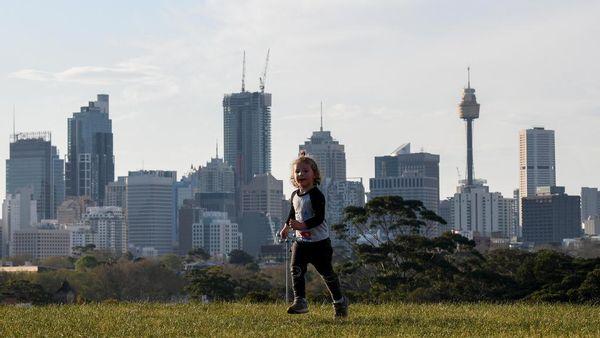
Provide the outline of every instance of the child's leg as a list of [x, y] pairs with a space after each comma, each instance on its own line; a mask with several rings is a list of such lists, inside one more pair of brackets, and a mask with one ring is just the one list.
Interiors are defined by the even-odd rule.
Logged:
[[292, 254], [290, 267], [292, 278], [292, 282], [294, 295], [295, 299], [301, 298], [304, 299], [306, 298], [305, 291], [305, 276], [307, 269], [308, 259], [306, 250], [302, 244], [295, 242], [292, 246]]
[[315, 248], [315, 252], [311, 253], [311, 262], [317, 271], [325, 282], [330, 293], [333, 301], [337, 301], [341, 300], [343, 296], [341, 290], [339, 279], [336, 273], [334, 272], [332, 264], [332, 257], [333, 251], [330, 240], [328, 239], [321, 242], [318, 248]]

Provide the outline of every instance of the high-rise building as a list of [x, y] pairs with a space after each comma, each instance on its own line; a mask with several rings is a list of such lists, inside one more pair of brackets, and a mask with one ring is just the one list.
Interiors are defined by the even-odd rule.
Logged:
[[328, 185], [325, 192], [327, 197], [326, 204], [326, 219], [329, 224], [334, 224], [341, 223], [343, 220], [345, 208], [349, 206], [364, 207], [365, 205], [365, 190], [363, 184], [362, 179], [356, 179], [354, 180], [347, 180], [335, 181]]
[[66, 193], [70, 196], [87, 196], [100, 204], [104, 203], [105, 188], [107, 184], [114, 181], [114, 165], [112, 122], [109, 116], [109, 96], [105, 94], [98, 94], [97, 101], [89, 102], [88, 106], [81, 107], [80, 112], [75, 112], [68, 120], [68, 155], [66, 167]]
[[86, 208], [96, 206], [96, 203], [86, 196], [80, 197], [73, 197], [71, 196], [66, 198], [64, 202], [58, 207], [57, 214], [57, 223], [61, 225], [72, 226], [77, 224], [81, 221], [81, 217], [85, 212]]
[[129, 245], [136, 247], [139, 251], [161, 255], [173, 252], [173, 231], [175, 219], [175, 207], [174, 184], [177, 180], [175, 171], [154, 171], [143, 170], [130, 172], [127, 179], [126, 194], [128, 233]]
[[6, 194], [12, 194], [21, 188], [29, 187], [33, 189], [34, 198], [37, 202], [37, 219], [55, 219], [57, 207], [64, 199], [65, 190], [64, 173], [64, 161], [59, 158], [57, 148], [51, 144], [51, 132], [34, 132], [32, 133], [21, 133], [13, 135], [10, 145], [10, 157], [6, 162]]
[[555, 143], [555, 134], [553, 130], [547, 130], [541, 127], [534, 128], [520, 131], [519, 140], [519, 166], [520, 185], [519, 190], [520, 194], [520, 198], [536, 195], [536, 188], [544, 186], [556, 186]]
[[271, 94], [263, 92], [249, 92], [243, 91], [239, 93], [226, 94], [223, 99], [224, 117], [224, 156], [225, 162], [233, 167], [238, 187], [251, 181], [254, 175], [270, 172], [271, 168]]
[[584, 222], [590, 218], [594, 218], [600, 215], [600, 193], [597, 188], [585, 187], [581, 187], [581, 221]]
[[489, 188], [483, 184], [478, 184], [479, 180], [475, 180], [472, 186], [468, 187], [459, 187], [459, 191], [454, 195], [452, 208], [454, 217], [453, 222], [455, 229], [470, 237], [484, 237], [509, 238], [513, 235], [515, 221], [514, 216], [514, 199], [510, 198], [504, 198], [500, 192], [489, 192]]
[[83, 225], [89, 227], [94, 234], [95, 239], [94, 243], [97, 249], [109, 251], [115, 253], [123, 253], [127, 252], [127, 225], [121, 208], [113, 206], [106, 206], [102, 207], [93, 207], [87, 208], [86, 212], [83, 216]]
[[538, 187], [536, 196], [529, 196], [522, 199], [522, 222], [523, 240], [529, 242], [534, 242], [536, 245], [541, 244], [561, 244], [563, 239], [581, 237], [582, 231], [580, 217], [580, 197], [566, 195], [564, 187]]
[[39, 260], [59, 256], [70, 256], [72, 252], [71, 239], [71, 233], [67, 230], [30, 228], [32, 229], [21, 230], [14, 232], [12, 238], [12, 244], [10, 250], [10, 255], [27, 257], [31, 259]]
[[425, 207], [437, 213], [439, 201], [439, 155], [421, 152], [415, 153], [410, 153], [410, 142], [396, 149], [391, 155], [375, 157], [375, 178], [371, 178], [369, 181], [370, 188], [369, 199], [380, 196], [400, 196], [405, 199], [410, 200], [418, 200], [422, 201]]
[[590, 216], [583, 222], [585, 234], [591, 236], [596, 236], [600, 235], [600, 216]]
[[17, 231], [30, 229], [38, 222], [37, 215], [37, 202], [34, 198], [33, 188], [29, 187], [16, 189], [15, 193], [7, 194], [2, 206], [3, 215], [2, 234], [2, 247], [0, 251], [2, 257], [6, 257], [9, 255], [13, 234]]
[[242, 215], [249, 212], [261, 212], [280, 222], [283, 218], [282, 204], [281, 201], [283, 198], [283, 181], [278, 180], [269, 173], [266, 174], [256, 175], [249, 183], [242, 186], [241, 193], [241, 211]]
[[454, 220], [453, 202], [454, 204], [453, 196], [440, 201], [438, 211], [438, 215], [445, 220], [447, 224], [443, 228], [441, 232], [451, 231], [455, 228], [453, 224]]
[[273, 245], [276, 241], [276, 231], [280, 229], [281, 223], [262, 212], [246, 212], [239, 220], [239, 231], [241, 234], [241, 239], [243, 250], [252, 255], [258, 257], [262, 245]]
[[192, 248], [202, 248], [213, 257], [224, 257], [229, 254], [232, 250], [241, 249], [241, 243], [237, 224], [232, 222], [226, 213], [210, 211], [204, 211], [201, 209], [194, 209], [194, 222], [192, 225]]
[[126, 212], [126, 197], [127, 177], [118, 177], [117, 181], [108, 183], [105, 189], [104, 206], [114, 206], [122, 208], [124, 215]]
[[217, 157], [212, 159], [204, 167], [200, 167], [197, 172], [198, 185], [197, 192], [206, 193], [232, 193], [235, 191], [234, 182], [234, 173], [233, 168], [221, 159]]
[[196, 204], [197, 202], [197, 206], [207, 210], [208, 211], [213, 211], [226, 212], [229, 216], [232, 221], [237, 221], [237, 212], [234, 193], [228, 193], [224, 192], [220, 193], [200, 193], [195, 193], [194, 200]]
[[192, 227], [194, 222], [198, 222], [199, 218], [198, 214], [205, 210], [197, 206], [197, 201], [191, 200], [185, 200], [183, 205], [178, 211], [178, 226], [179, 230], [178, 235], [178, 249], [180, 255], [185, 255], [192, 250]]
[[314, 131], [311, 137], [304, 144], [299, 146], [299, 151], [305, 151], [307, 155], [316, 161], [323, 181], [327, 180], [334, 181], [346, 181], [346, 158], [344, 146], [332, 137], [330, 131], [324, 131], [322, 121], [322, 110], [321, 112], [321, 125], [319, 131]]

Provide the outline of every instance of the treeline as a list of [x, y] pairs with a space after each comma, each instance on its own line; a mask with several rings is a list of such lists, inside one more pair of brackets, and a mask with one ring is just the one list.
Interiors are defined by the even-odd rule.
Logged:
[[[456, 234], [446, 233], [433, 239], [419, 235], [437, 223], [444, 221], [417, 201], [410, 201], [397, 197], [379, 197], [368, 202], [364, 208], [350, 207], [346, 209], [344, 223], [333, 226], [335, 234], [346, 243], [344, 251], [338, 247], [337, 267], [345, 293], [354, 301], [371, 302], [406, 301], [419, 302], [458, 301], [464, 302], [481, 301], [501, 302], [512, 301], [533, 301], [587, 303], [600, 303], [600, 258], [581, 258], [550, 250], [529, 252], [513, 249], [500, 249], [482, 253], [476, 250], [475, 242]], [[188, 300], [270, 302], [285, 299], [285, 268], [282, 264], [259, 267], [252, 257], [242, 251], [232, 252], [229, 263], [214, 263], [203, 250], [198, 249], [183, 257], [168, 255], [155, 259], [135, 259], [129, 255], [115, 257], [88, 249], [83, 251], [80, 258], [52, 258], [40, 263], [56, 269], [34, 274], [0, 274], [0, 301], [8, 299], [39, 304], [64, 301], [57, 294], [57, 290], [65, 288], [65, 281], [76, 293], [76, 301], [184, 301]], [[328, 301], [328, 295], [323, 283], [314, 270], [310, 269], [307, 275], [307, 295], [313, 301]]]

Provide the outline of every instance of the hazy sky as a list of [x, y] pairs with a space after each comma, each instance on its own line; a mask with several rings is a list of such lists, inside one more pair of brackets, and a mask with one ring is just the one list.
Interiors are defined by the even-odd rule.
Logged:
[[[251, 1], [23, 1], [3, 2], [0, 11], [0, 41], [2, 45], [0, 68], [0, 158], [7, 159], [13, 108], [15, 104], [17, 132], [49, 130], [62, 155], [66, 154], [67, 118], [99, 93], [110, 94], [117, 176], [139, 168], [177, 170], [181, 176], [192, 165], [205, 164], [215, 152], [215, 142], [223, 143], [222, 94], [240, 90], [242, 51], [247, 50], [247, 90], [258, 90], [258, 78], [263, 69], [267, 47], [272, 49], [266, 89], [273, 94], [272, 119], [272, 174], [285, 181], [286, 192], [292, 190], [288, 183], [289, 166], [301, 143], [319, 127], [319, 101], [324, 101], [325, 126], [346, 148], [349, 177], [363, 177], [366, 189], [374, 171], [374, 156], [388, 154], [401, 144], [411, 141], [414, 151], [422, 150], [441, 155], [441, 198], [454, 193], [458, 178], [457, 169], [465, 176], [465, 128], [456, 111], [466, 79], [466, 66], [471, 65], [473, 85], [482, 108], [474, 130], [475, 176], [487, 179], [491, 190], [510, 196], [518, 184], [518, 131], [539, 125], [556, 131], [557, 184], [566, 186], [569, 193], [579, 194], [581, 186], [600, 186], [600, 1]], [[0, 191], [4, 196], [5, 180], [0, 180]], [[1, 165], [0, 176], [5, 177], [5, 165]]]

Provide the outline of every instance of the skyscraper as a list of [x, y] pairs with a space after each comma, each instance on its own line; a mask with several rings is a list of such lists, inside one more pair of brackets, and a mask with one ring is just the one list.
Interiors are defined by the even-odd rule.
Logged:
[[128, 237], [129, 244], [134, 246], [142, 252], [151, 252], [158, 255], [162, 255], [173, 252], [173, 230], [175, 226], [175, 199], [173, 186], [177, 175], [175, 171], [154, 171], [143, 170], [128, 173], [126, 190], [127, 220], [129, 230]]
[[225, 95], [223, 100], [224, 116], [224, 150], [225, 161], [233, 167], [238, 185], [248, 183], [255, 175], [270, 172], [271, 168], [271, 94], [262, 92], [242, 92]]
[[243, 64], [241, 93], [226, 94], [223, 99], [224, 119], [224, 156], [225, 162], [234, 168], [236, 183], [236, 189], [240, 188], [242, 184], [248, 183], [255, 175], [270, 172], [271, 168], [271, 93], [265, 93], [265, 87], [269, 55], [268, 51], [264, 71], [260, 80], [260, 92], [246, 92], [245, 87], [245, 52]]
[[70, 196], [88, 196], [101, 205], [104, 201], [105, 186], [110, 182], [114, 182], [114, 164], [112, 122], [109, 116], [109, 96], [105, 94], [99, 94], [96, 101], [89, 102], [88, 106], [81, 107], [80, 112], [73, 113], [72, 117], [68, 119], [68, 157], [66, 167], [66, 193]]
[[524, 241], [533, 242], [536, 244], [560, 244], [564, 238], [574, 238], [582, 235], [582, 231], [580, 219], [580, 197], [566, 195], [564, 187], [538, 187], [536, 196], [527, 196], [522, 199], [523, 237]]
[[600, 216], [600, 193], [597, 188], [585, 187], [581, 187], [581, 221], [583, 222], [590, 218], [594, 218]]
[[547, 130], [542, 127], [535, 128], [520, 131], [519, 140], [519, 166], [520, 185], [519, 190], [521, 198], [536, 195], [536, 188], [544, 186], [556, 186], [555, 149], [555, 132], [552, 130]]
[[194, 211], [194, 222], [192, 225], [192, 248], [202, 248], [213, 257], [224, 257], [229, 254], [232, 250], [240, 249], [240, 238], [238, 230], [238, 224], [231, 222], [227, 214], [222, 212], [195, 210]]
[[234, 172], [231, 166], [222, 159], [217, 157], [212, 159], [205, 166], [198, 169], [197, 176], [198, 185], [197, 192], [206, 193], [234, 193]]
[[265, 174], [257, 175], [247, 184], [242, 187], [241, 200], [241, 208], [242, 214], [250, 212], [260, 212], [270, 217], [278, 223], [282, 222], [284, 214], [282, 210], [283, 188], [283, 181], [277, 179], [269, 173]]
[[94, 243], [98, 249], [110, 251], [114, 253], [123, 253], [127, 252], [127, 227], [121, 207], [111, 206], [103, 207], [88, 207], [82, 218], [83, 224], [91, 229], [94, 236]]
[[370, 190], [369, 199], [380, 196], [400, 196], [405, 199], [422, 201], [425, 207], [437, 213], [439, 202], [439, 155], [421, 152], [419, 153], [411, 153], [409, 142], [396, 149], [392, 154], [385, 156], [379, 156], [375, 157], [375, 178], [371, 178], [369, 181]]
[[31, 229], [37, 222], [37, 203], [34, 197], [33, 187], [24, 187], [16, 190], [15, 193], [7, 194], [2, 206], [3, 219], [2, 230], [2, 247], [0, 251], [2, 257], [6, 257], [9, 255], [11, 243], [13, 239], [13, 234], [17, 231]]
[[13, 135], [10, 145], [10, 157], [6, 162], [6, 194], [14, 194], [18, 189], [29, 187], [33, 188], [33, 195], [37, 203], [37, 219], [55, 219], [57, 207], [63, 202], [65, 189], [64, 180], [64, 161], [59, 158], [57, 148], [51, 144], [51, 132], [34, 132], [32, 133], [21, 133]]
[[341, 144], [331, 136], [331, 131], [323, 131], [322, 116], [322, 110], [321, 112], [321, 125], [319, 131], [314, 131], [311, 137], [304, 144], [299, 146], [300, 151], [305, 151], [307, 155], [315, 160], [319, 168], [321, 174], [322, 180], [337, 181], [346, 181], [346, 159], [344, 145]]

